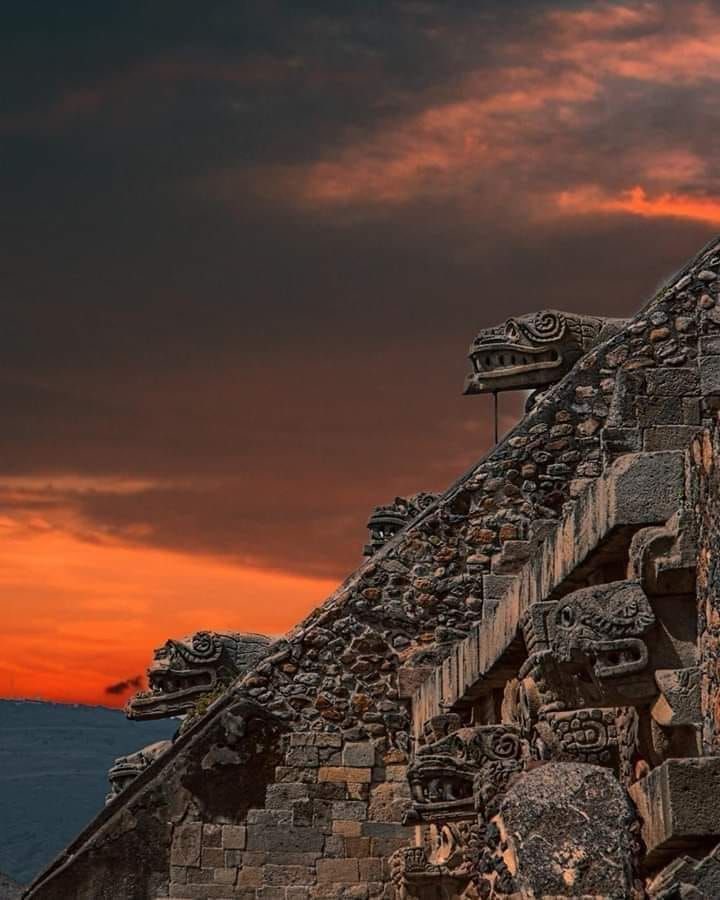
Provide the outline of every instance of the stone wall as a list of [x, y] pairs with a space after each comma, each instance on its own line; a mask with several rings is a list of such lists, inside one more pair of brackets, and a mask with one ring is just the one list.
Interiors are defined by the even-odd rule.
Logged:
[[699, 436], [692, 444], [692, 457], [696, 473], [695, 486], [695, 510], [699, 527], [697, 587], [700, 668], [701, 672], [701, 698], [703, 722], [702, 737], [705, 753], [720, 754], [720, 503], [720, 478], [717, 464], [720, 441], [717, 429]]

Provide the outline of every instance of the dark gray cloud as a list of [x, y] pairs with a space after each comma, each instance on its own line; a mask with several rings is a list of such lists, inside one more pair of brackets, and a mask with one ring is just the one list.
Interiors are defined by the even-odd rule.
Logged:
[[[193, 3], [48, 3], [9, 12], [0, 37], [0, 71], [8, 94], [0, 117], [3, 157], [0, 169], [3, 292], [0, 405], [4, 413], [0, 479], [81, 475], [99, 480], [95, 491], [48, 488], [44, 495], [5, 494], [4, 509], [69, 508], [87, 523], [87, 536], [102, 534], [304, 573], [340, 575], [357, 560], [368, 509], [398, 493], [441, 488], [488, 449], [492, 429], [484, 399], [460, 397], [466, 348], [477, 329], [505, 316], [547, 306], [612, 315], [628, 315], [707, 238], [714, 225], [686, 217], [638, 217], [591, 211], [574, 219], [558, 215], [553, 200], [560, 191], [591, 185], [613, 197], [639, 183], [654, 191], [709, 196], [717, 189], [715, 83], [690, 68], [665, 78], [682, 51], [682, 34], [709, 28], [671, 3], [634, 17], [617, 4], [497, 2]], [[629, 40], [652, 69], [663, 24], [679, 38], [657, 71], [628, 78], [607, 52], [598, 56], [595, 75], [572, 52], [578, 45], [609, 50]], [[344, 202], [314, 201], [306, 188], [322, 164], [360, 188]], [[599, 10], [615, 25], [548, 19], [548, 14]], [[147, 479], [148, 486], [123, 493], [102, 488], [106, 478]], [[379, 176], [402, 183], [401, 200], [372, 194]], [[507, 398], [508, 423], [521, 401]], [[413, 171], [419, 150], [431, 161]]]
[[120, 695], [140, 689], [143, 685], [144, 680], [141, 675], [138, 675], [106, 686], [105, 691], [106, 694], [114, 696]]

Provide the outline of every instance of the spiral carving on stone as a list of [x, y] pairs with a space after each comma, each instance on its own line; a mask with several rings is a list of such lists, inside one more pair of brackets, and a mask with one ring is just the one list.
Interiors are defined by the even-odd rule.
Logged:
[[566, 319], [561, 313], [546, 310], [537, 314], [531, 322], [523, 322], [522, 326], [531, 339], [541, 343], [558, 341], [564, 335], [566, 328]]
[[181, 657], [190, 662], [209, 662], [214, 661], [219, 658], [222, 647], [217, 635], [211, 632], [202, 631], [197, 633], [193, 636], [191, 649], [179, 641], [175, 643], [175, 648]]

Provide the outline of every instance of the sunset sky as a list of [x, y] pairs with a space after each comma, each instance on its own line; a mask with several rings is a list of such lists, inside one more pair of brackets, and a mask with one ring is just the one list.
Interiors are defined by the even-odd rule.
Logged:
[[[684, 0], [619, 4], [599, 2], [288, 0], [130, 0], [120, 3], [43, 0], [6, 9], [0, 34], [0, 203], [3, 312], [1, 328], [0, 577], [4, 632], [0, 695], [121, 705], [159, 642], [205, 627], [284, 633], [359, 562], [368, 511], [400, 493], [442, 489], [489, 449], [492, 431], [488, 398], [461, 396], [467, 346], [477, 330], [507, 317], [545, 307], [616, 316], [634, 313], [660, 283], [720, 228], [720, 4]], [[505, 397], [504, 428], [518, 415], [520, 398]]]

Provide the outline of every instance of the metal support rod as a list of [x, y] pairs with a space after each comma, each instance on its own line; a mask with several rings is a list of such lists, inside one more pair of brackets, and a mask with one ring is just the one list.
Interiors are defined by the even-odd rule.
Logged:
[[498, 392], [494, 390], [493, 394], [494, 406], [494, 444], [497, 445], [499, 438], [498, 432], [499, 428], [498, 421], [499, 416], [498, 413]]

